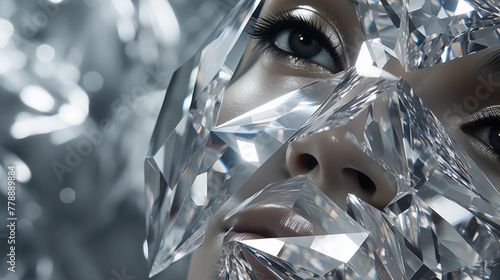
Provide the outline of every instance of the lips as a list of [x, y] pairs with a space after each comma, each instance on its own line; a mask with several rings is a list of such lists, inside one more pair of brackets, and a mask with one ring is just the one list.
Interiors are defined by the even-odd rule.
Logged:
[[302, 215], [289, 207], [273, 204], [266, 204], [262, 205], [253, 205], [232, 216], [225, 219], [224, 222], [227, 227], [228, 231], [224, 239], [225, 243], [232, 241], [238, 241], [250, 239], [286, 237], [307, 236], [314, 235], [325, 234], [324, 230]]
[[[262, 205], [253, 205], [248, 207], [234, 215], [225, 219], [224, 222], [228, 230], [224, 238], [224, 243], [226, 244], [232, 241], [239, 241], [251, 239], [304, 236], [317, 235], [326, 233], [323, 229], [317, 226], [311, 221], [299, 213], [288, 207], [274, 204], [266, 204]], [[243, 253], [252, 269], [254, 276], [259, 280], [269, 280], [277, 278], [266, 267], [263, 263], [259, 262], [256, 257], [244, 251]]]

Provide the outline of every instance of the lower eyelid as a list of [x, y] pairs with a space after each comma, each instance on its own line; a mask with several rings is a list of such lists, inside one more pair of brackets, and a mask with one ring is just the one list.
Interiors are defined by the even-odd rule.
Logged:
[[500, 155], [495, 151], [494, 151], [492, 147], [481, 141], [479, 142], [477, 146], [478, 146], [477, 149], [478, 149], [489, 159], [493, 161], [497, 164], [500, 164]]
[[[314, 62], [308, 59], [298, 57], [293, 55], [278, 48], [267, 42], [263, 42], [264, 45], [257, 51], [268, 53], [271, 59], [278, 61], [284, 59], [291, 61], [297, 70], [301, 70], [302, 72], [307, 71], [308, 76], [316, 76], [315, 74], [321, 74], [321, 76], [325, 76], [330, 75], [334, 72], [331, 71], [341, 72], [341, 69], [337, 70], [337, 69], [332, 70], [328, 69], [324, 66]], [[310, 66], [314, 66], [313, 68]]]
[[[288, 59], [294, 63], [298, 63], [300, 62], [304, 64], [298, 68], [304, 68], [303, 65], [314, 65], [317, 70], [321, 69], [331, 74], [336, 74], [342, 71], [341, 67], [335, 64], [331, 65], [323, 65], [316, 62], [311, 59], [304, 58], [298, 57], [291, 53], [285, 51], [279, 48], [273, 44], [268, 42], [258, 42], [264, 46], [258, 50], [260, 51], [269, 52], [273, 59], [279, 60], [284, 58]], [[306, 70], [311, 71], [310, 67]], [[327, 52], [325, 49], [321, 52]], [[328, 55], [327, 53], [322, 55]]]
[[493, 162], [498, 165], [500, 165], [500, 156], [491, 146], [474, 136], [466, 132], [467, 140], [471, 145], [475, 152], [481, 156], [486, 158], [489, 161]]
[[481, 127], [476, 127], [462, 128], [463, 131], [479, 140], [484, 143], [484, 142], [488, 140], [484, 140], [484, 139], [488, 139], [488, 137], [491, 131], [492, 127], [493, 126], [479, 126]]

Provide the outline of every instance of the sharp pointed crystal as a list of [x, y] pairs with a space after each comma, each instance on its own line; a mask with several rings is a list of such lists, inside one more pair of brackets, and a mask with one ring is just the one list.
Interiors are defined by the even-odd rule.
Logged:
[[366, 40], [362, 49], [362, 54], [370, 58], [359, 64], [359, 68], [364, 68], [373, 65], [381, 69], [390, 58], [397, 58], [406, 70], [413, 70], [427, 67], [452, 60], [499, 44], [500, 40], [500, 2], [496, 0], [445, 0], [433, 1], [411, 0], [380, 1], [375, 0], [362, 0], [356, 5], [358, 14]]

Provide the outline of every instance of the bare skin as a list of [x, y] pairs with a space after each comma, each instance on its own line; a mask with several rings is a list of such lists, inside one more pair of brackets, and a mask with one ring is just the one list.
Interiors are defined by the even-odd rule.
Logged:
[[[478, 124], [473, 122], [487, 109], [500, 110], [500, 84], [500, 73], [494, 73], [481, 67], [482, 63], [500, 51], [500, 47], [492, 47], [477, 53], [446, 63], [415, 71], [405, 72], [398, 62], [392, 61], [386, 66], [386, 70], [407, 80], [417, 94], [433, 112], [456, 141], [472, 158], [485, 174], [495, 187], [500, 190], [500, 164], [499, 157], [491, 146], [489, 135], [500, 125], [499, 123]], [[375, 193], [367, 194], [352, 181], [352, 174], [342, 171], [347, 169], [359, 171], [369, 176], [376, 185], [380, 185], [377, 177], [378, 167], [360, 155], [346, 153], [352, 158], [348, 166], [344, 166], [346, 160], [338, 161], [329, 160], [349, 148], [344, 145], [331, 145], [328, 135], [317, 135], [312, 138], [302, 140], [283, 147], [260, 168], [214, 216], [208, 226], [204, 243], [193, 256], [188, 279], [209, 279], [223, 244], [223, 239], [229, 227], [224, 218], [238, 204], [270, 183], [279, 181], [300, 174], [308, 175], [335, 203], [342, 204], [348, 192], [356, 194], [373, 205], [380, 208], [390, 201], [395, 192], [394, 188], [378, 186]], [[331, 77], [333, 70], [316, 61], [298, 61], [291, 55], [286, 55], [276, 58], [269, 52], [255, 54], [257, 39], [252, 39], [242, 61], [237, 78], [226, 91], [218, 123], [223, 123], [286, 93], [320, 79]], [[343, 69], [353, 66], [362, 40], [359, 23], [351, 3], [343, 0], [330, 1], [318, 0], [270, 0], [265, 3], [261, 17], [267, 18], [277, 11], [297, 11], [321, 23], [325, 30], [338, 36], [337, 41], [342, 45], [344, 56], [337, 64], [342, 64]], [[319, 163], [318, 167], [311, 170], [302, 170], [295, 154], [307, 153], [314, 156]], [[348, 185], [349, 189], [339, 188], [340, 185]], [[337, 174], [331, 170], [339, 170]]]

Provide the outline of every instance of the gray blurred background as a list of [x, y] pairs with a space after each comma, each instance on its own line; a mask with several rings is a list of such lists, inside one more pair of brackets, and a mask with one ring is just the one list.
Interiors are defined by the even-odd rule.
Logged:
[[[130, 280], [148, 279], [147, 263], [144, 256], [145, 224], [143, 178], [143, 160], [170, 76], [176, 68], [199, 48], [201, 43], [230, 8], [235, 0], [0, 0], [0, 261], [0, 279], [53, 280]], [[16, 272], [7, 272], [7, 169], [16, 165]], [[151, 279], [185, 279], [187, 261], [184, 260]]]

